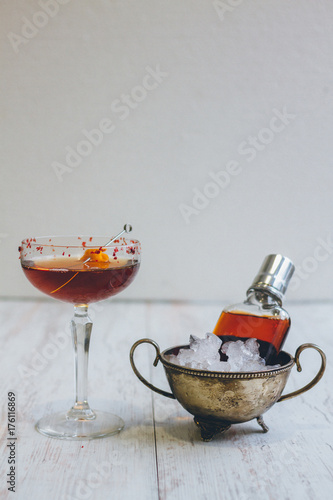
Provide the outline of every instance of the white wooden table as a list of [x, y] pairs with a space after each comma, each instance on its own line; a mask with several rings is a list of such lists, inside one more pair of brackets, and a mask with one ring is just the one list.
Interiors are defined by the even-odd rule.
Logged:
[[[140, 338], [149, 337], [157, 341], [162, 350], [174, 345], [187, 343], [190, 332], [200, 336], [212, 330], [223, 304], [191, 303], [156, 303], [107, 301], [91, 308], [94, 325], [91, 344], [89, 370], [89, 400], [93, 408], [108, 409], [125, 419], [125, 428], [120, 434], [104, 439], [89, 441], [63, 441], [44, 437], [35, 431], [34, 424], [37, 419], [51, 411], [69, 408], [73, 401], [73, 354], [67, 326], [72, 315], [72, 306], [55, 301], [16, 301], [4, 300], [0, 302], [1, 318], [1, 418], [0, 499], [14, 498], [18, 500], [159, 499], [294, 500], [332, 499], [333, 481], [333, 436], [332, 371], [330, 362], [333, 358], [333, 304], [287, 304], [292, 318], [292, 327], [284, 349], [293, 354], [300, 343], [314, 342], [324, 350], [328, 359], [328, 367], [323, 378], [315, 388], [299, 397], [277, 404], [265, 414], [265, 421], [270, 429], [265, 435], [255, 421], [232, 426], [230, 430], [207, 443], [201, 441], [199, 432], [191, 417], [177, 402], [152, 392], [135, 377], [129, 362], [129, 351], [132, 344]], [[16, 394], [16, 493], [7, 490], [8, 456], [7, 395], [10, 391]], [[163, 367], [153, 368], [154, 349], [144, 344], [138, 348], [136, 358], [138, 366], [155, 385], [168, 390]], [[304, 351], [301, 358], [303, 372], [292, 371], [286, 390], [291, 391], [309, 381], [321, 364], [317, 352]]]

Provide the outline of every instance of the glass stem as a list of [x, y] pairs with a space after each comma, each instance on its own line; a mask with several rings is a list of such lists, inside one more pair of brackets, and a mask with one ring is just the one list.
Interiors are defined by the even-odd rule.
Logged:
[[75, 384], [76, 396], [75, 403], [67, 414], [67, 418], [78, 420], [88, 420], [96, 418], [95, 414], [90, 408], [88, 403], [87, 388], [89, 347], [92, 328], [93, 323], [92, 322], [88, 315], [88, 305], [76, 305], [74, 308], [74, 316], [71, 322], [71, 327], [73, 343], [75, 355]]

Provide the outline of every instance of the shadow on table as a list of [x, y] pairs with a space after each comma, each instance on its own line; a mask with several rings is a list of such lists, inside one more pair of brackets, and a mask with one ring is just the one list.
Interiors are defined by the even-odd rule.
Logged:
[[279, 424], [274, 431], [273, 424], [267, 433], [264, 433], [255, 420], [239, 424], [233, 424], [229, 429], [222, 433], [216, 434], [209, 443], [202, 440], [200, 430], [194, 422], [192, 416], [176, 416], [163, 422], [156, 422], [156, 437], [157, 441], [165, 439], [173, 439], [193, 444], [212, 445], [233, 445], [247, 440], [249, 444], [261, 444], [263, 445], [267, 443], [279, 442], [290, 439], [293, 435]]
[[[266, 434], [255, 420], [239, 424], [234, 424], [225, 432], [215, 435], [210, 442], [204, 442], [201, 438], [200, 430], [194, 422], [192, 416], [181, 409], [177, 403], [169, 408], [155, 406], [155, 419], [147, 417], [147, 412], [140, 406], [136, 407], [123, 401], [107, 401], [94, 399], [92, 407], [120, 415], [126, 423], [124, 429], [120, 434], [120, 438], [125, 441], [135, 439], [140, 441], [150, 440], [152, 435], [156, 434], [156, 442], [171, 441], [180, 441], [185, 443], [207, 445], [211, 446], [218, 445], [231, 446], [240, 443], [256, 444], [261, 445], [288, 440], [293, 436], [292, 429], [286, 429], [284, 423], [273, 417], [264, 419], [270, 429]], [[33, 424], [42, 416], [69, 408], [73, 400], [57, 400], [35, 405], [29, 417]]]

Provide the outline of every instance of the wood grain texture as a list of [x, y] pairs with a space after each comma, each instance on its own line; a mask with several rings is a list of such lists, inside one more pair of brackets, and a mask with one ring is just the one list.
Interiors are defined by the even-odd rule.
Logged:
[[[331, 497], [333, 478], [333, 406], [331, 394], [332, 374], [330, 361], [333, 355], [331, 304], [291, 304], [288, 308], [292, 318], [292, 328], [284, 349], [293, 354], [299, 344], [313, 341], [324, 350], [328, 359], [327, 372], [316, 387], [297, 398], [276, 405], [263, 417], [270, 430], [265, 435], [255, 421], [232, 426], [230, 430], [208, 443], [203, 443], [191, 416], [175, 401], [153, 393], [138, 381], [131, 369], [128, 357], [131, 345], [140, 338], [149, 337], [157, 341], [162, 350], [174, 345], [187, 343], [190, 334], [202, 335], [213, 328], [221, 309], [219, 304], [152, 303], [140, 302], [107, 301], [90, 308], [94, 322], [89, 365], [89, 400], [93, 408], [108, 409], [125, 419], [125, 429], [117, 436], [93, 441], [61, 441], [43, 437], [34, 430], [36, 420], [51, 411], [66, 409], [73, 403], [73, 352], [68, 327], [72, 314], [71, 306], [53, 301], [5, 301], [0, 302], [1, 322], [1, 363], [0, 367], [1, 409], [0, 499], [27, 500], [136, 499], [176, 500], [224, 498], [228, 500], [325, 500]], [[8, 492], [6, 482], [8, 450], [7, 446], [7, 391], [15, 391], [17, 398], [17, 475], [16, 494]], [[137, 365], [144, 375], [158, 387], [169, 390], [162, 365], [152, 366], [155, 353], [152, 347], [143, 344], [137, 349], [135, 357]], [[307, 383], [320, 366], [318, 353], [304, 351], [301, 358], [302, 373], [293, 370], [285, 391], [291, 391]]]

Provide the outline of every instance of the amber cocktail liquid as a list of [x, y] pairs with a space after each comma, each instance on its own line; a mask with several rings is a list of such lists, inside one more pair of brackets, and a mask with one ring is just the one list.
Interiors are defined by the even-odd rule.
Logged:
[[127, 287], [133, 280], [139, 268], [139, 263], [122, 258], [102, 264], [98, 262], [90, 261], [85, 264], [72, 257], [60, 257], [56, 259], [37, 259], [29, 264], [22, 265], [23, 271], [30, 282], [37, 288], [44, 293], [57, 299], [75, 304], [87, 304], [108, 298], [118, 293]]

